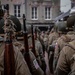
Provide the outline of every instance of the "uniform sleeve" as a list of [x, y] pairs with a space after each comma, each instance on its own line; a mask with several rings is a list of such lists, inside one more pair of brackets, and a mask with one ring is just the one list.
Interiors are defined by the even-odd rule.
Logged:
[[16, 64], [15, 62], [16, 71], [16, 75], [31, 75], [31, 74], [27, 65], [20, 51], [18, 49], [16, 53], [16, 50], [15, 53], [16, 57], [15, 55], [16, 60], [15, 58]]
[[67, 73], [68, 73], [69, 69], [68, 66], [69, 68], [68, 62], [66, 56], [67, 58], [66, 52], [65, 54], [65, 49], [67, 48], [63, 48], [60, 53], [59, 59], [57, 64], [57, 68], [55, 69], [59, 69], [58, 68], [63, 71]]
[[43, 49], [41, 43], [39, 42], [37, 47], [39, 52], [40, 59], [43, 60], [44, 60], [43, 51]]
[[51, 45], [53, 40], [53, 37], [51, 33], [49, 36], [49, 40], [48, 44]]

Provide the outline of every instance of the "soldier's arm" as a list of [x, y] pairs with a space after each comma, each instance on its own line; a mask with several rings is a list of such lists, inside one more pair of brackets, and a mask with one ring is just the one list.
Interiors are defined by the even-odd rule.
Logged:
[[41, 43], [39, 41], [38, 46], [39, 55], [42, 61], [43, 59], [44, 61], [43, 49]]
[[59, 58], [56, 69], [56, 74], [54, 75], [61, 75], [59, 74], [66, 75], [67, 75], [69, 70], [69, 67], [66, 55], [65, 50], [66, 52], [66, 48], [65, 47], [61, 50]]
[[51, 45], [53, 40], [53, 37], [51, 33], [48, 38], [49, 38], [48, 44]]
[[23, 56], [20, 51], [15, 48], [14, 52], [15, 50], [15, 61], [16, 61], [15, 65], [16, 71], [16, 75], [31, 75], [31, 74], [28, 67], [26, 62], [23, 57]]

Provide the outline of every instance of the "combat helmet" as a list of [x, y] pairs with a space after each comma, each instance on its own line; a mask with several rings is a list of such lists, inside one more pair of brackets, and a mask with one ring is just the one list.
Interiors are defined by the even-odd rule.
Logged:
[[75, 18], [75, 14], [74, 14], [70, 16], [69, 16], [67, 20], [67, 26], [68, 28], [72, 28], [74, 26]]
[[4, 14], [4, 11], [0, 8], [0, 18], [1, 20]]
[[[11, 19], [14, 24], [15, 24], [14, 27], [16, 30], [16, 32], [21, 31], [21, 25], [20, 21], [15, 17], [16, 16], [10, 15], [10, 21]], [[0, 34], [3, 34], [4, 32], [3, 27], [4, 25], [4, 21], [3, 17], [0, 21]]]
[[[3, 11], [1, 4], [1, 0], [0, 2], [0, 19], [2, 19], [4, 15], [4, 9]], [[4, 7], [5, 7], [5, 6], [4, 5]]]
[[64, 33], [67, 32], [66, 26], [67, 28], [66, 23], [66, 21], [61, 21], [56, 24], [57, 29], [57, 33], [58, 32]]

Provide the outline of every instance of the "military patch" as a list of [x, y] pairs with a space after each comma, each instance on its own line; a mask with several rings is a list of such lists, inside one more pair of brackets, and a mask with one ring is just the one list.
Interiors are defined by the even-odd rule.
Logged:
[[33, 62], [34, 65], [37, 70], [39, 67], [38, 62], [37, 64], [36, 58]]
[[55, 50], [58, 50], [59, 49], [57, 41], [55, 45]]

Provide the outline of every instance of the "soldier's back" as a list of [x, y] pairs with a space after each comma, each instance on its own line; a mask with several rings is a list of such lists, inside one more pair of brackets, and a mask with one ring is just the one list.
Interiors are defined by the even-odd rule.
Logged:
[[[22, 55], [18, 49], [14, 46], [13, 45], [14, 49], [14, 54], [15, 60], [14, 58], [15, 62], [15, 66], [14, 64], [15, 68], [15, 74], [18, 75], [31, 75], [31, 74], [27, 65]], [[5, 47], [5, 43], [3, 42], [1, 43], [0, 41], [0, 75], [4, 75], [4, 66], [5, 68], [4, 63], [4, 55]]]
[[54, 57], [53, 66], [55, 71], [56, 67], [60, 54], [60, 52], [65, 45], [69, 43], [71, 39], [69, 39], [71, 38], [66, 35], [62, 35], [62, 36], [58, 38], [55, 45]]
[[51, 45], [53, 41], [59, 37], [59, 34], [56, 32], [54, 32], [50, 34], [49, 37], [49, 45]]
[[[68, 42], [70, 43], [65, 46], [64, 47], [61, 51], [60, 55], [57, 66], [56, 73], [59, 73], [55, 75], [60, 75], [61, 71], [62, 73], [62, 75], [64, 75], [65, 73], [65, 75], [69, 73], [71, 73], [69, 72], [75, 70], [74, 63], [75, 63], [74, 59], [75, 53], [75, 40], [71, 41], [73, 42]], [[60, 70], [60, 74], [59, 72]]]

